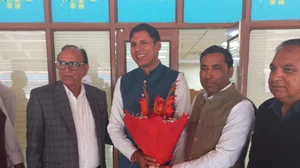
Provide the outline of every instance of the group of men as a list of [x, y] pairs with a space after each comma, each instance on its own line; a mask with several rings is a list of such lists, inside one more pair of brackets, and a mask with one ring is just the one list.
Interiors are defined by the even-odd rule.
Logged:
[[[269, 88], [274, 97], [266, 101], [257, 109], [249, 99], [237, 91], [236, 86], [229, 81], [233, 74], [233, 61], [232, 56], [228, 50], [216, 45], [209, 47], [200, 54], [200, 81], [205, 91], [196, 96], [190, 106], [190, 97], [188, 84], [182, 74], [163, 65], [159, 60], [158, 55], [161, 48], [161, 39], [157, 29], [148, 24], [139, 24], [131, 30], [129, 37], [132, 57], [139, 67], [123, 75], [117, 81], [114, 92], [111, 113], [108, 121], [106, 96], [105, 92], [95, 87], [82, 83], [82, 79], [89, 71], [88, 58], [86, 52], [74, 45], [65, 45], [58, 55], [55, 64], [59, 72], [60, 81], [55, 82], [32, 90], [27, 108], [27, 144], [26, 155], [28, 168], [106, 168], [105, 151], [105, 144], [111, 144], [120, 151], [118, 168], [144, 168], [148, 167], [165, 168], [240, 168], [245, 167], [245, 160], [249, 143], [251, 138], [249, 168], [295, 168], [300, 167], [300, 162], [297, 158], [300, 154], [300, 135], [296, 133], [300, 131], [300, 73], [300, 39], [287, 40], [277, 47], [275, 56], [270, 66]], [[124, 124], [124, 109], [137, 113], [140, 111], [139, 100], [143, 95], [142, 85], [146, 83], [150, 104], [152, 104], [156, 95], [166, 97], [174, 81], [178, 81], [175, 93], [174, 116], [179, 117], [184, 113], [189, 114], [189, 120], [179, 139], [173, 154], [173, 158], [165, 165], [158, 165], [154, 159], [144, 154], [134, 142]], [[5, 109], [10, 108], [3, 105], [0, 110], [1, 130], [6, 130], [0, 135], [1, 139], [6, 138], [7, 129], [13, 129], [13, 124]], [[0, 163], [6, 167], [6, 156], [10, 154], [8, 150], [0, 154]], [[0, 147], [8, 149], [8, 142], [4, 141]], [[19, 164], [24, 167], [22, 161], [15, 161], [16, 168]], [[20, 148], [14, 142], [15, 150]], [[13, 158], [8, 157], [12, 162]]]

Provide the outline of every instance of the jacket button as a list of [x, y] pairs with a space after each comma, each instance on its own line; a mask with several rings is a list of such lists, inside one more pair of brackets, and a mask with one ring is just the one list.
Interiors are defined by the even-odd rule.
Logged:
[[202, 123], [202, 119], [200, 119], [199, 118], [198, 123]]
[[196, 138], [193, 139], [195, 143], [196, 142], [199, 140]]

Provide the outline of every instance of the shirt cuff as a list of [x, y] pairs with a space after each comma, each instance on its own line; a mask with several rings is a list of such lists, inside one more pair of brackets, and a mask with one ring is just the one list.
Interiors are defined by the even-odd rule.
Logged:
[[136, 150], [139, 150], [137, 148], [133, 147], [129, 147], [126, 151], [126, 153], [124, 153], [124, 156], [130, 160], [131, 162], [131, 157]]
[[182, 163], [173, 165], [172, 168], [185, 168], [187, 163], [185, 162]]

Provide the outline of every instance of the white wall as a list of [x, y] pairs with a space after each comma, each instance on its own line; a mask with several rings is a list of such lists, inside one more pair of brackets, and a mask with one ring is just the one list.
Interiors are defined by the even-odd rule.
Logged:
[[190, 89], [193, 89], [198, 90], [202, 89], [202, 87], [200, 83], [199, 73], [200, 71], [200, 67], [199, 63], [180, 63], [179, 66], [179, 72], [183, 72], [186, 79]]

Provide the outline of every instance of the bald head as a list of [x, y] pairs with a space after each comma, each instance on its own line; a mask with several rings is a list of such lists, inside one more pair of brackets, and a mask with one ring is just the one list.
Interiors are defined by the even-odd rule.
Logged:
[[57, 61], [58, 61], [61, 54], [65, 51], [71, 49], [71, 50], [75, 50], [74, 52], [78, 51], [80, 54], [82, 58], [82, 62], [86, 64], [88, 64], [88, 59], [87, 54], [85, 50], [86, 49], [82, 49], [78, 47], [75, 45], [66, 45], [63, 47], [62, 48], [60, 52], [57, 56]]
[[296, 38], [298, 39], [290, 39], [283, 42], [277, 47], [275, 51], [276, 51], [276, 53], [280, 51], [282, 49], [288, 47], [299, 47], [300, 49], [300, 38]]

